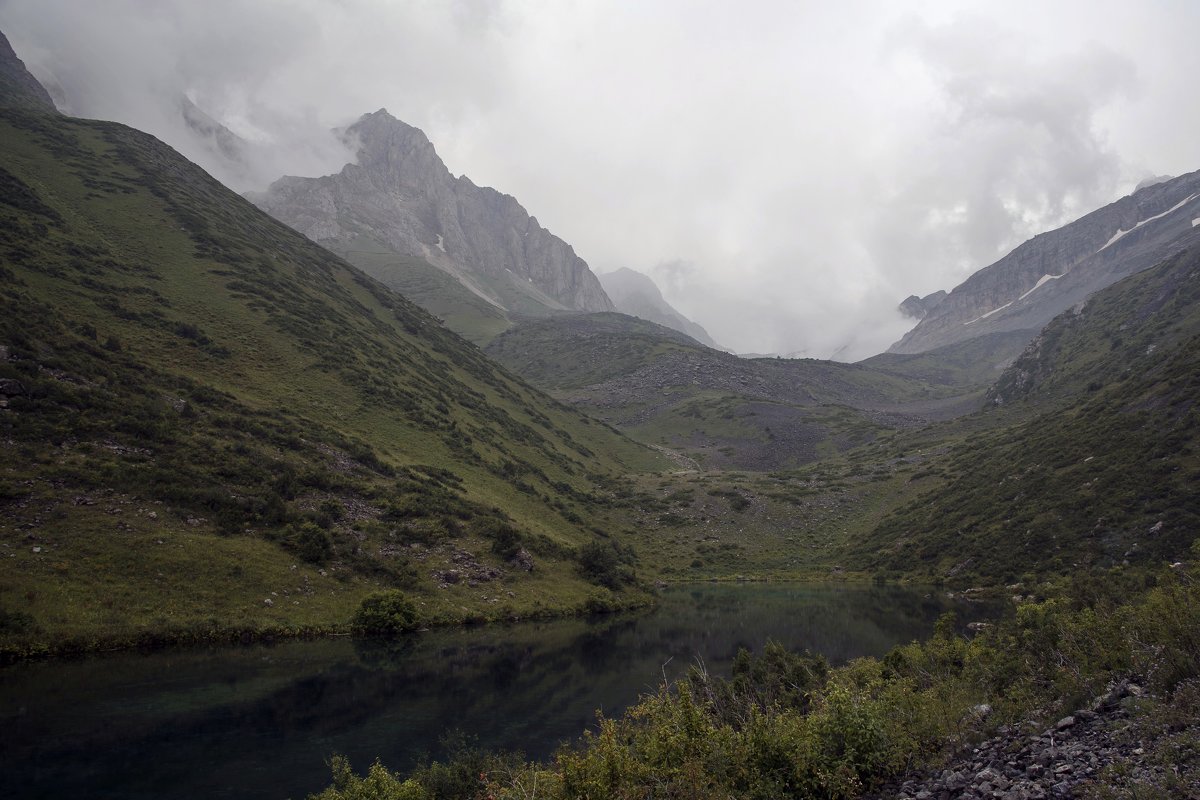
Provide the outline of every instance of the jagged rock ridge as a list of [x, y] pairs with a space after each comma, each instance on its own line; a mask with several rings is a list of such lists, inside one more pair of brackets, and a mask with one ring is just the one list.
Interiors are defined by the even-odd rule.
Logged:
[[316, 178], [285, 177], [251, 199], [267, 212], [321, 244], [343, 253], [362, 247], [385, 248], [400, 255], [420, 257], [451, 274], [480, 296], [504, 310], [537, 316], [559, 310], [608, 311], [615, 309], [595, 276], [571, 246], [542, 227], [514, 198], [450, 173], [423, 132], [396, 119], [382, 109], [362, 117], [345, 131], [346, 140], [358, 143], [357, 163], [347, 165], [339, 174]]
[[976, 272], [937, 304], [913, 329], [888, 350], [894, 353], [917, 353], [990, 333], [1027, 330], [1030, 339], [1054, 317], [1122, 278], [1148, 268], [1200, 240], [1200, 172], [1195, 172], [1145, 187], [1062, 228], [1036, 236], [990, 266]]
[[649, 276], [628, 268], [622, 268], [612, 272], [598, 275], [602, 286], [616, 307], [617, 311], [674, 329], [709, 347], [720, 349], [701, 325], [690, 320], [670, 305], [662, 295], [658, 287]]

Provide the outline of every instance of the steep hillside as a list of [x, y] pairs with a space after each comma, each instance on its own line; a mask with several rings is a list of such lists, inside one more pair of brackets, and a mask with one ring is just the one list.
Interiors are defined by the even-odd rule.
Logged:
[[10, 107], [0, 111], [0, 435], [8, 457], [0, 468], [0, 636], [9, 648], [50, 641], [204, 636], [219, 631], [344, 627], [366, 594], [401, 585], [417, 599], [420, 621], [485, 618], [617, 602], [631, 556], [604, 537], [607, 509], [598, 479], [660, 464], [657, 456], [517, 381], [416, 306], [252, 207], [159, 141], [123, 126]]
[[23, 108], [52, 112], [57, 111], [54, 103], [47, 91], [26, 69], [24, 63], [17, 57], [5, 35], [0, 32], [0, 100], [6, 107]]
[[1196, 442], [1200, 418], [1200, 249], [1194, 248], [1098, 293], [1080, 310], [1056, 318], [992, 389], [991, 431], [980, 430], [929, 467], [941, 484], [885, 519], [863, 543], [850, 543], [847, 552], [872, 570], [922, 571], [931, 576], [1016, 581], [1028, 573], [1062, 572], [1125, 563], [1153, 564], [1180, 558], [1200, 532], [1200, 461]]
[[509, 313], [470, 289], [452, 275], [419, 257], [398, 255], [386, 246], [365, 239], [354, 239], [338, 252], [346, 260], [394, 291], [398, 292], [442, 321], [446, 327], [471, 342], [482, 346], [513, 325]]
[[924, 381], [941, 386], [988, 386], [1000, 378], [1004, 370], [1023, 352], [1034, 332], [1019, 330], [984, 335], [917, 354], [883, 353], [857, 362], [860, 366], [897, 376]]
[[605, 291], [614, 304], [618, 312], [650, 321], [681, 332], [707, 347], [718, 348], [702, 326], [686, 318], [666, 301], [658, 287], [650, 277], [628, 268], [622, 268], [613, 272], [601, 274], [598, 277]]
[[[267, 212], [321, 244], [349, 258], [357, 251], [380, 252], [423, 260], [452, 276], [462, 287], [508, 315], [539, 316], [564, 310], [609, 311], [614, 307], [587, 265], [566, 243], [540, 226], [513, 197], [451, 175], [424, 134], [381, 110], [362, 117], [344, 133], [347, 141], [357, 143], [357, 162], [346, 166], [340, 173], [316, 179], [285, 177], [251, 199]], [[367, 259], [358, 263], [369, 272], [375, 262]]]
[[895, 353], [917, 353], [991, 333], [1028, 330], [1030, 338], [1054, 317], [1122, 278], [1152, 266], [1180, 249], [1200, 242], [1200, 227], [1192, 223], [1200, 217], [1200, 171], [1149, 185], [1062, 228], [1036, 236], [990, 266], [978, 271], [933, 306], [919, 323], [888, 351]]
[[996, 372], [985, 369], [954, 367], [952, 357], [939, 372], [925, 360], [924, 375], [907, 374], [896, 363], [885, 368], [806, 359], [747, 359], [704, 347], [676, 331], [621, 315], [596, 314], [566, 316], [522, 323], [489, 343], [485, 352], [531, 382], [596, 415], [642, 441], [680, 451], [703, 467], [768, 470], [808, 463], [869, 441], [886, 429], [916, 426], [975, 410]]
[[1125, 381], [1132, 373], [1141, 371], [1147, 357], [1158, 351], [1169, 351], [1200, 335], [1200, 276], [1196, 268], [1197, 247], [1177, 254], [1163, 264], [1122, 283], [1120, 291], [1098, 293], [1076, 309], [1063, 313], [1043, 329], [987, 393], [991, 405], [1021, 405], [1042, 408], [1088, 394]]

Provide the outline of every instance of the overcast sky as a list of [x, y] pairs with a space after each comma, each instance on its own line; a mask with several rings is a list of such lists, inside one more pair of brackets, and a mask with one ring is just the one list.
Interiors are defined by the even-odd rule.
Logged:
[[1178, 174], [1200, 168], [1200, 46], [1200, 2], [1102, 0], [974, 2], [607, 0], [429, 0], [0, 0], [0, 24], [17, 51], [78, 115], [115, 119], [149, 130], [188, 152], [169, 99], [182, 93], [268, 154], [250, 184], [284, 173], [316, 175], [339, 170], [347, 157], [326, 131], [380, 107], [427, 132], [451, 171], [511, 194], [601, 273], [626, 266], [652, 275], [671, 302], [732, 350], [859, 358], [881, 351], [909, 327], [893, 309], [905, 296], [949, 288], [1028, 238], [1120, 197], [1148, 174]]

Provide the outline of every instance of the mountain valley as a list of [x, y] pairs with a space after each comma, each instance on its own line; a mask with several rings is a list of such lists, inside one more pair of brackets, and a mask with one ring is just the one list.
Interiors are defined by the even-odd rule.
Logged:
[[[600, 275], [513, 197], [450, 173], [425, 133], [379, 109], [337, 132], [355, 158], [333, 175], [280, 177], [264, 191], [239, 194], [165, 142], [126, 124], [64, 115], [0, 34], [0, 663], [1, 792], [8, 796], [276, 796], [282, 770], [315, 800], [870, 797], [1122, 798], [1199, 795], [1200, 711], [1200, 172], [1143, 181], [1130, 195], [1030, 240], [953, 288], [903, 301], [913, 327], [887, 351], [856, 362], [733, 355], [673, 306], [648, 276], [627, 268]], [[190, 138], [219, 162], [259, 170], [253, 144], [185, 94], [164, 92]], [[535, 760], [496, 748], [536, 742]]]

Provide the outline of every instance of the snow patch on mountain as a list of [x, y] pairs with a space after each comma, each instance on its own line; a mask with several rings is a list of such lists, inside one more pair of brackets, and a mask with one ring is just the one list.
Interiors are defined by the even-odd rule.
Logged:
[[962, 323], [965, 326], [970, 325], [976, 322], [978, 322], [1002, 311], [1010, 307], [1014, 301], [1005, 304], [967, 322]]
[[1137, 223], [1134, 227], [1127, 230], [1119, 230], [1099, 251], [1103, 251], [1115, 243], [1128, 234], [1148, 223], [1159, 219], [1172, 213], [1193, 200], [1200, 195], [1200, 193], [1196, 193], [1191, 195], [1166, 211], [1148, 218]]
[[1018, 302], [1024, 299], [1048, 282], [1052, 280], [1056, 280], [1062, 278], [1065, 274], [1065, 273], [1058, 275], [1051, 275], [1047, 274], [1042, 276], [1037, 282], [1034, 287], [1023, 294], [1018, 298]]

